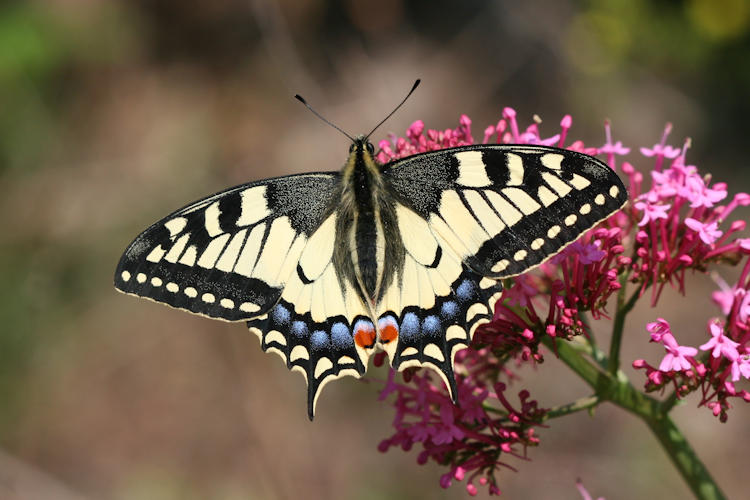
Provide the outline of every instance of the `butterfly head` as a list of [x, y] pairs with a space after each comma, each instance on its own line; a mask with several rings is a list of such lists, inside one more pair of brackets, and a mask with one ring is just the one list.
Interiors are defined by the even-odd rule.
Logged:
[[359, 151], [364, 152], [366, 151], [370, 156], [374, 155], [375, 151], [373, 144], [369, 141], [367, 136], [359, 135], [354, 138], [352, 143], [349, 149], [349, 153], [352, 154]]

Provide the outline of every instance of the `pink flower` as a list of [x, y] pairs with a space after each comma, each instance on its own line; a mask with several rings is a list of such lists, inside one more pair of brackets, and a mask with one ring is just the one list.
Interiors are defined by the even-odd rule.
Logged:
[[710, 208], [720, 201], [727, 197], [726, 186], [720, 185], [714, 189], [708, 188], [702, 178], [696, 174], [691, 174], [685, 180], [685, 185], [681, 194], [690, 201], [690, 206], [694, 208], [703, 207]]
[[716, 242], [717, 239], [722, 236], [723, 232], [717, 229], [718, 227], [718, 222], [702, 223], [694, 218], [685, 218], [685, 225], [699, 234], [700, 239], [706, 244], [711, 245]]
[[655, 322], [648, 323], [646, 327], [647, 331], [651, 334], [651, 342], [662, 342], [662, 337], [666, 334], [671, 334], [671, 329], [669, 323], [663, 318], [657, 318], [657, 321]]
[[643, 226], [653, 221], [660, 219], [667, 219], [667, 213], [671, 206], [672, 205], [658, 205], [648, 201], [637, 201], [634, 205], [637, 210], [643, 211], [643, 216], [641, 220], [638, 224], [639, 226]]
[[733, 382], [739, 381], [741, 377], [748, 379], [750, 379], [750, 354], [743, 354], [733, 361], [731, 365], [731, 374]]
[[611, 125], [609, 120], [605, 120], [605, 133], [606, 143], [598, 149], [599, 154], [607, 154], [607, 163], [614, 168], [615, 164], [615, 155], [626, 155], [630, 152], [630, 148], [624, 147], [621, 141], [618, 141], [613, 144], [611, 134]]
[[[672, 124], [668, 123], [665, 128], [664, 132], [662, 136], [661, 142], [649, 149], [644, 147], [640, 148], [640, 151], [644, 156], [649, 157], [657, 156], [661, 160], [662, 157], [673, 159], [677, 157], [680, 153], [680, 149], [674, 148], [666, 144], [667, 138], [672, 128]], [[657, 169], [660, 169], [661, 165], [660, 161], [657, 164]]]
[[738, 315], [741, 322], [746, 323], [748, 322], [748, 317], [750, 317], [750, 293], [745, 293], [742, 297], [741, 303], [740, 303]]
[[728, 315], [730, 312], [736, 296], [744, 294], [744, 290], [737, 290], [736, 287], [730, 287], [717, 273], [712, 273], [712, 278], [719, 286], [720, 290], [712, 292], [712, 301], [717, 305], [718, 305], [724, 315]]
[[651, 327], [650, 331], [652, 341], [659, 342], [663, 344], [667, 353], [662, 360], [658, 369], [663, 372], [688, 370], [692, 366], [687, 357], [695, 356], [698, 352], [696, 348], [678, 345], [677, 341], [669, 329], [668, 323], [660, 317], [655, 323], [649, 323], [647, 329]]
[[676, 342], [665, 342], [665, 348], [667, 352], [659, 366], [659, 370], [663, 372], [667, 372], [671, 370], [678, 371], [691, 369], [691, 365], [686, 356], [695, 356], [698, 350], [692, 347], [680, 346]]
[[464, 437], [464, 433], [459, 427], [454, 424], [453, 406], [450, 403], [442, 405], [440, 410], [441, 420], [441, 424], [436, 425], [434, 430], [432, 439], [435, 444], [444, 444], [451, 443], [454, 439], [459, 440]]
[[715, 322], [711, 322], [709, 326], [712, 337], [708, 342], [700, 346], [700, 349], [705, 351], [712, 350], [711, 356], [715, 358], [723, 356], [731, 361], [735, 361], [739, 356], [737, 348], [740, 344], [731, 340], [724, 335], [724, 328]]

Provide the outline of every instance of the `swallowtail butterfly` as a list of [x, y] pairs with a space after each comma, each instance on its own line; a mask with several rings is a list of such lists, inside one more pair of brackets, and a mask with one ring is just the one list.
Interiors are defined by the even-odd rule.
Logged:
[[346, 375], [362, 377], [374, 352], [384, 349], [394, 370], [423, 366], [436, 370], [455, 399], [457, 393], [452, 361], [458, 351], [468, 346], [477, 327], [489, 321], [502, 288], [498, 280], [518, 275], [544, 262], [627, 202], [627, 192], [617, 175], [604, 162], [581, 153], [540, 145], [477, 144], [419, 154], [380, 165], [367, 135], [353, 138], [347, 161], [340, 172], [308, 173], [255, 181], [225, 190], [179, 209], [140, 233], [124, 252], [114, 277], [116, 289], [207, 317], [243, 323], [260, 338], [262, 350], [277, 352], [290, 370], [302, 372], [308, 386], [307, 409], [312, 420], [319, 392], [327, 382]]

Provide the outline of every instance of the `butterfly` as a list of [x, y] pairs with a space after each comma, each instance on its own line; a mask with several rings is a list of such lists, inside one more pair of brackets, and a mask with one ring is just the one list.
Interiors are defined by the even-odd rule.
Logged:
[[433, 369], [442, 379], [455, 402], [458, 395], [453, 363], [457, 351], [468, 347], [477, 328], [491, 319], [494, 305], [502, 293], [501, 279], [516, 276], [544, 262], [625, 204], [628, 194], [618, 176], [604, 162], [582, 153], [540, 145], [479, 144], [426, 152], [379, 165], [367, 136], [353, 137], [346, 162], [340, 172], [306, 173], [256, 181], [234, 187], [189, 204], [148, 227], [125, 249], [113, 278], [118, 290], [211, 318], [245, 323], [266, 352], [276, 352], [290, 370], [301, 372], [307, 383], [307, 411], [311, 421], [323, 385], [342, 376], [362, 377], [374, 352], [384, 350], [395, 371], [417, 366]]

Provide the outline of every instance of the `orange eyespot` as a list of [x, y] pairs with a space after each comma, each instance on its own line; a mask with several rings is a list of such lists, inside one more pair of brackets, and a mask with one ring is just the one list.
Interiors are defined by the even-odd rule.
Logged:
[[382, 327], [380, 331], [380, 338], [382, 343], [387, 343], [394, 340], [398, 338], [398, 330], [396, 326], [392, 324], [387, 324]]
[[376, 339], [376, 335], [374, 327], [371, 323], [359, 322], [355, 326], [354, 341], [360, 347], [368, 349], [373, 347]]

